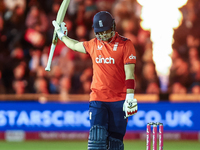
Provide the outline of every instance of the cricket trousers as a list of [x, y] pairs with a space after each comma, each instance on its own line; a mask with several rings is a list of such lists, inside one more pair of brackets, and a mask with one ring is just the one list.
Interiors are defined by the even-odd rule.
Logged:
[[125, 114], [125, 113], [123, 110], [123, 106], [124, 100], [121, 101], [113, 102], [91, 101], [89, 105], [89, 115], [90, 123], [91, 127], [95, 125], [103, 126], [107, 129], [108, 135], [108, 137], [112, 137], [120, 140], [123, 141], [124, 136], [126, 132], [127, 120], [127, 118], [124, 118]]

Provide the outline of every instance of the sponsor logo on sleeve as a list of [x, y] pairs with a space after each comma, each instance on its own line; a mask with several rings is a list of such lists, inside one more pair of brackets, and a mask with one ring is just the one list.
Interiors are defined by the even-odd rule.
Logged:
[[129, 59], [136, 59], [136, 56], [132, 56], [134, 55], [132, 53], [129, 57]]

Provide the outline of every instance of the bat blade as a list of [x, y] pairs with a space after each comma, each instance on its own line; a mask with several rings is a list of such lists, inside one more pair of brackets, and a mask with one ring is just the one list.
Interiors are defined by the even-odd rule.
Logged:
[[[56, 21], [60, 26], [61, 22], [63, 22], [65, 16], [70, 0], [63, 0], [63, 2], [61, 4], [57, 14]], [[51, 70], [50, 68], [53, 56], [55, 49], [58, 39], [55, 29], [54, 30], [53, 37], [50, 51], [48, 60], [47, 65], [45, 69], [46, 71], [50, 71]]]

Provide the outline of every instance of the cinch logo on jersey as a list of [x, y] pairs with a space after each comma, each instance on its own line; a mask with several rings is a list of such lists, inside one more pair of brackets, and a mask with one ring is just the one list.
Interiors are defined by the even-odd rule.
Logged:
[[115, 64], [115, 62], [114, 58], [109, 57], [107, 58], [103, 58], [101, 57], [103, 56], [99, 55], [100, 56], [95, 59], [96, 63], [100, 63], [109, 64]]
[[136, 56], [132, 56], [134, 55], [132, 53], [129, 57], [129, 59], [136, 59]]

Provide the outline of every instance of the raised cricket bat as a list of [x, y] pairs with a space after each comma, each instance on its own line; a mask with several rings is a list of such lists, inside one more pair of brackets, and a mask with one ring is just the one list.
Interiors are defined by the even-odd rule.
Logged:
[[[68, 7], [70, 0], [63, 0], [58, 11], [56, 19], [56, 22], [60, 25], [63, 21]], [[54, 32], [51, 46], [48, 60], [47, 65], [45, 69], [46, 71], [50, 71], [51, 70], [50, 68], [54, 52], [58, 39], [55, 29], [54, 28]]]

